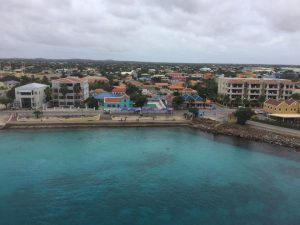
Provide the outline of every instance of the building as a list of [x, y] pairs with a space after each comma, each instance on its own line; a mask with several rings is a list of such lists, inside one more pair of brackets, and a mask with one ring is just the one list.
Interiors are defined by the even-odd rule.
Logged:
[[132, 102], [129, 97], [130, 96], [124, 95], [123, 96], [117, 97], [105, 97], [104, 100], [104, 109], [111, 109], [113, 110], [125, 108], [129, 108], [133, 106]]
[[89, 76], [91, 75], [87, 76], [81, 79], [83, 80], [87, 80], [89, 84], [97, 83], [98, 82], [103, 83], [101, 82], [106, 83], [110, 82], [109, 81], [108, 78], [107, 78], [103, 76]]
[[113, 88], [112, 93], [116, 95], [125, 95], [126, 93], [126, 87], [122, 86], [117, 86]]
[[6, 86], [9, 90], [10, 89], [20, 84], [20, 82], [18, 81], [12, 80], [8, 80], [10, 81], [5, 81], [3, 82]]
[[240, 96], [241, 99], [246, 98], [250, 101], [258, 100], [259, 96], [264, 95], [268, 99], [289, 99], [294, 91], [300, 86], [300, 82], [294, 82], [290, 80], [282, 79], [274, 79], [244, 78], [234, 78], [218, 77], [218, 94], [227, 95], [230, 97], [230, 100], [233, 100]]
[[[89, 96], [89, 86], [88, 81], [77, 77], [65, 77], [67, 78], [62, 78], [54, 80], [52, 80], [52, 100], [53, 106], [60, 107], [68, 107], [72, 106], [74, 107], [78, 107], [83, 104], [83, 103]], [[67, 90], [65, 94], [64, 95], [65, 90]]]
[[299, 124], [300, 120], [300, 102], [292, 99], [286, 100], [280, 100], [270, 99], [264, 102], [263, 110], [267, 113], [267, 117], [273, 120], [279, 121], [281, 122], [294, 124]]
[[186, 81], [186, 77], [185, 74], [176, 72], [171, 72], [173, 73], [169, 73], [168, 75], [170, 78], [171, 83], [174, 84], [178, 83], [179, 82], [184, 82]]
[[50, 86], [46, 85], [37, 83], [32, 83], [23, 86], [17, 87], [15, 90], [15, 95], [16, 99], [15, 100], [14, 105], [19, 108], [42, 108], [45, 103], [45, 92], [44, 90]]
[[299, 113], [300, 107], [300, 103], [297, 101], [292, 99], [286, 100], [282, 100], [268, 99], [268, 100], [264, 102], [263, 109], [266, 113], [275, 114], [294, 114]]

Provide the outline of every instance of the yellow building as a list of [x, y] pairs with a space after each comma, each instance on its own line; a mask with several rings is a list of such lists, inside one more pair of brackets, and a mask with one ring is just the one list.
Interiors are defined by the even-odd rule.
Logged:
[[300, 112], [300, 102], [292, 99], [286, 100], [282, 100], [268, 99], [264, 104], [263, 109], [266, 113], [275, 114], [296, 114]]

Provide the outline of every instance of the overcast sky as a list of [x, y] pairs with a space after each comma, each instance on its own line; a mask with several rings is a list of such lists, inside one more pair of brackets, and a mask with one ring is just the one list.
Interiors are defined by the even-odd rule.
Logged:
[[76, 58], [151, 61], [207, 63], [261, 63], [300, 64], [300, 0], [294, 0], [0, 0], [0, 57], [21, 57], [32, 58], [36, 57], [53, 58]]

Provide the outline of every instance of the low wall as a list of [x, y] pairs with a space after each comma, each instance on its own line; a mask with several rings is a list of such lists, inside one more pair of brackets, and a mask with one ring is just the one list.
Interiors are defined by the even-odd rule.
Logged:
[[188, 121], [171, 121], [163, 122], [159, 121], [145, 122], [128, 122], [122, 121], [124, 122], [116, 121], [109, 121], [105, 122], [89, 122], [71, 123], [73, 122], [67, 123], [49, 123], [45, 122], [37, 123], [32, 122], [32, 123], [27, 122], [25, 123], [17, 122], [13, 122], [7, 123], [5, 128], [58, 128], [66, 128], [71, 127], [69, 128], [84, 127], [163, 127], [184, 126], [189, 126], [189, 125]]

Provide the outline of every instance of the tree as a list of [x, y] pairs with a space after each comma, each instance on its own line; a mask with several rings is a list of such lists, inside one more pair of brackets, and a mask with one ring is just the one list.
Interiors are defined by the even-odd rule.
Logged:
[[48, 102], [52, 99], [51, 95], [52, 95], [50, 87], [47, 87], [44, 91], [46, 98], [46, 102]]
[[6, 97], [12, 101], [14, 101], [15, 97], [15, 87], [12, 87], [11, 89], [7, 91], [6, 96]]
[[175, 108], [178, 108], [183, 104], [184, 100], [182, 96], [177, 96], [173, 98], [173, 104]]
[[291, 95], [291, 98], [295, 100], [300, 100], [300, 93], [295, 93]]
[[66, 96], [68, 93], [69, 92], [68, 87], [66, 84], [61, 84], [60, 87], [59, 92], [60, 90], [60, 92], [63, 96], [65, 100], [65, 104], [66, 102]]
[[50, 84], [49, 80], [47, 76], [43, 76], [42, 81], [41, 82], [46, 85], [50, 85]]
[[254, 114], [254, 113], [250, 108], [246, 108], [242, 107], [244, 108], [238, 108], [235, 113], [234, 113], [237, 119], [237, 123], [241, 125], [245, 125], [246, 121], [250, 119]]
[[224, 95], [223, 99], [222, 100], [223, 104], [227, 106], [230, 102], [230, 98], [229, 95]]
[[76, 100], [78, 98], [80, 91], [81, 93], [81, 88], [80, 83], [76, 83], [73, 87], [73, 91], [75, 94], [76, 99], [75, 97]]
[[207, 98], [214, 100], [218, 99], [217, 98], [218, 85], [217, 84], [214, 80], [205, 80], [204, 83], [200, 83], [195, 85], [195, 89], [196, 89], [199, 96]]
[[95, 108], [97, 111], [99, 107], [98, 101], [93, 97], [90, 97], [85, 100], [85, 104], [87, 104], [88, 108]]
[[8, 108], [8, 104], [11, 103], [11, 100], [7, 98], [0, 98], [0, 104], [1, 104], [5, 105], [6, 109]]
[[36, 117], [37, 119], [41, 117], [39, 116], [42, 116], [43, 112], [39, 110], [36, 109], [33, 113]]
[[241, 97], [239, 96], [237, 96], [234, 101], [235, 106], [237, 106], [241, 105], [242, 101]]
[[246, 98], [245, 98], [242, 100], [244, 107], [248, 107], [250, 105], [250, 101]]
[[147, 101], [147, 96], [143, 95], [138, 95], [137, 97], [136, 95], [135, 102], [135, 107], [143, 107], [146, 103], [147, 105], [148, 99]]
[[128, 85], [127, 89], [126, 90], [126, 94], [131, 97], [133, 96], [140, 95], [142, 94], [141, 90], [137, 87], [133, 85]]
[[266, 100], [266, 96], [264, 95], [260, 95], [257, 101], [258, 101], [258, 102], [260, 106], [261, 107]]
[[177, 90], [176, 92], [173, 92], [173, 96], [180, 96], [180, 94]]

